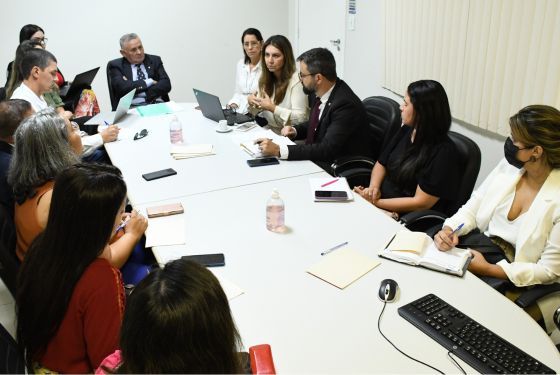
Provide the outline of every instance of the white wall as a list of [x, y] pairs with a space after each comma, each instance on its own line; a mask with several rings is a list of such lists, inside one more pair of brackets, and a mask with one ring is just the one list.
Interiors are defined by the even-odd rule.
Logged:
[[[386, 95], [400, 102], [400, 99], [390, 92], [382, 88], [384, 65], [384, 5], [384, 0], [356, 0], [357, 10], [355, 31], [347, 30], [346, 35], [345, 66], [345, 79], [361, 99], [374, 95]], [[454, 121], [451, 129], [472, 138], [479, 146], [482, 154], [482, 162], [477, 185], [478, 186], [503, 156], [503, 145], [504, 137], [461, 123]]]
[[98, 0], [88, 3], [69, 0], [61, 0], [49, 5], [43, 1], [11, 1], [9, 7], [4, 7], [2, 21], [0, 25], [0, 87], [5, 81], [5, 67], [13, 59], [18, 42], [20, 28], [29, 22], [43, 27], [49, 40], [47, 47], [58, 59], [59, 65], [67, 80], [71, 80], [76, 74], [97, 66], [102, 66], [92, 85], [102, 108], [106, 110], [110, 108], [105, 69], [107, 62], [120, 56], [119, 37], [125, 33], [136, 32], [142, 39], [146, 52], [161, 56], [172, 83], [171, 100], [194, 102], [193, 87], [219, 95], [224, 104], [232, 96], [234, 84], [235, 64], [243, 55], [240, 38], [244, 28], [255, 27], [261, 31], [265, 39], [272, 34], [288, 34], [288, 2], [272, 0], [206, 0], [202, 1], [186, 0], [138, 1]]

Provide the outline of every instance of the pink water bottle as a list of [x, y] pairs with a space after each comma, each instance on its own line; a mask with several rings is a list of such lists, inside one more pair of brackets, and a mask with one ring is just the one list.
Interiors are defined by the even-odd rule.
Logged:
[[284, 224], [285, 214], [285, 208], [283, 200], [280, 197], [277, 189], [274, 189], [270, 198], [267, 202], [266, 209], [266, 226], [269, 231], [276, 232], [283, 232], [285, 228]]

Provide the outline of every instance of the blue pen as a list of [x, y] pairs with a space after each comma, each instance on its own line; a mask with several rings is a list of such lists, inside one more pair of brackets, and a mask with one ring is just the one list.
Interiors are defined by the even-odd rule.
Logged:
[[464, 223], [461, 223], [456, 229], [451, 232], [448, 236], [450, 238], [464, 226]]
[[327, 250], [321, 253], [321, 256], [323, 256], [335, 250], [348, 244], [348, 241], [346, 241]]
[[121, 222], [121, 223], [117, 228], [115, 231], [115, 233], [119, 232], [120, 230], [124, 228], [130, 219], [130, 216], [127, 216], [127, 218]]
[[105, 119], [104, 122], [106, 126], [110, 126], [110, 125]]

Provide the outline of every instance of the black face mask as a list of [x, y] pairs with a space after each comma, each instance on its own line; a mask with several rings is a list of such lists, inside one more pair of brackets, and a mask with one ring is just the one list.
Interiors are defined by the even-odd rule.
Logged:
[[[509, 164], [519, 169], [523, 167], [525, 163], [527, 163], [530, 159], [526, 161], [521, 161], [516, 157], [517, 153], [517, 152], [521, 150], [520, 148], [514, 145], [510, 137], [508, 137], [505, 142], [504, 147], [504, 153], [505, 157]], [[531, 147], [527, 147], [525, 148], [529, 148]]]

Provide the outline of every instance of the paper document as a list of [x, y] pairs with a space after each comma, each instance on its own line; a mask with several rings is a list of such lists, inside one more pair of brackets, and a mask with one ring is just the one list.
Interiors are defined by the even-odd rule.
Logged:
[[145, 247], [160, 246], [178, 245], [186, 243], [185, 226], [185, 214], [176, 214], [178, 215], [173, 215], [154, 218], [148, 218], [148, 227], [145, 234], [146, 236], [146, 242]]
[[458, 276], [462, 276], [467, 268], [471, 258], [469, 250], [454, 248], [448, 251], [441, 251], [437, 249], [432, 239], [422, 232], [412, 232], [405, 229], [396, 233], [394, 238], [386, 248], [379, 251], [378, 255], [382, 257], [411, 265], [420, 266], [442, 272], [452, 274]]
[[[337, 201], [353, 201], [353, 194], [347, 182], [346, 178], [342, 177], [339, 178], [335, 177], [328, 177], [326, 178], [310, 178], [309, 181], [310, 190], [313, 201], [330, 201], [328, 202]], [[343, 191], [347, 193], [347, 198], [322, 198], [316, 197], [316, 191]]]
[[343, 289], [361, 277], [380, 264], [380, 262], [369, 258], [361, 253], [348, 248], [344, 248], [325, 255], [321, 261], [308, 269], [307, 272], [341, 289]]
[[226, 278], [220, 275], [220, 274], [209, 268], [209, 269], [219, 281], [221, 286], [225, 293], [228, 300], [228, 302], [244, 293], [244, 290]]
[[203, 156], [214, 155], [213, 148], [213, 144], [193, 144], [191, 145], [172, 145], [170, 152], [174, 159], [183, 159]]
[[261, 130], [255, 130], [239, 134], [236, 134], [231, 137], [233, 142], [239, 145], [242, 150], [251, 156], [256, 158], [258, 157], [262, 157], [258, 144], [254, 143], [255, 139], [264, 138], [272, 139], [273, 142], [279, 145], [290, 145], [295, 144], [289, 138], [282, 136], [278, 135], [271, 130]]

